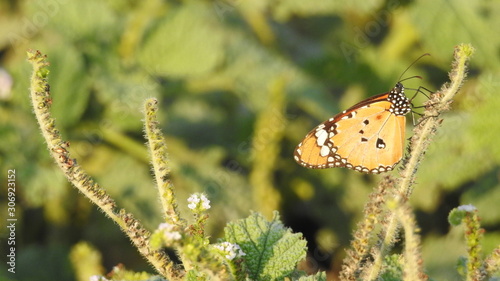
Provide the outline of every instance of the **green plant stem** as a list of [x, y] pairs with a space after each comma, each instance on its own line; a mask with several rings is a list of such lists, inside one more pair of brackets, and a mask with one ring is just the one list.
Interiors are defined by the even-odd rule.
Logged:
[[424, 273], [422, 267], [422, 262], [420, 246], [421, 242], [415, 217], [411, 207], [406, 201], [403, 205], [396, 205], [395, 212], [397, 218], [404, 230], [405, 237], [404, 262], [404, 281], [416, 281], [427, 280], [427, 277]]
[[499, 244], [485, 260], [484, 263], [484, 269], [485, 275], [489, 277], [494, 275], [496, 273], [500, 272], [500, 246]]
[[455, 48], [454, 59], [451, 72], [449, 74], [450, 84], [445, 84], [438, 92], [433, 94], [430, 100], [426, 103], [427, 107], [423, 117], [418, 121], [419, 126], [414, 127], [414, 134], [411, 139], [410, 148], [410, 153], [403, 162], [399, 186], [399, 194], [407, 198], [411, 195], [411, 188], [414, 182], [416, 173], [418, 166], [424, 155], [430, 142], [431, 137], [442, 122], [438, 117], [450, 108], [449, 105], [454, 97], [459, 91], [467, 76], [467, 65], [474, 52], [474, 48], [469, 44], [461, 44]]
[[365, 260], [372, 246], [371, 241], [374, 237], [376, 226], [381, 224], [383, 216], [387, 189], [393, 186], [392, 178], [387, 176], [382, 181], [376, 190], [370, 194], [369, 199], [364, 208], [363, 212], [365, 215], [363, 220], [359, 223], [355, 232], [353, 241], [351, 243], [351, 247], [348, 251], [340, 274], [340, 280], [356, 280], [356, 274], [359, 270], [363, 261]]
[[55, 125], [55, 119], [51, 117], [50, 108], [52, 101], [50, 93], [50, 87], [48, 83], [48, 63], [45, 56], [38, 51], [28, 50], [28, 61], [33, 65], [33, 72], [31, 80], [30, 96], [36, 118], [51, 155], [69, 181], [83, 194], [88, 198], [110, 218], [119, 225], [122, 230], [130, 239], [137, 248], [140, 253], [152, 264], [159, 273], [171, 280], [177, 280], [182, 274], [181, 270], [176, 269], [172, 261], [162, 252], [152, 250], [149, 245], [149, 238], [150, 234], [142, 225], [142, 224], [131, 215], [123, 210], [117, 212], [114, 200], [96, 183], [83, 170], [71, 156], [68, 150], [69, 142], [63, 140]]
[[280, 151], [279, 144], [284, 134], [287, 121], [283, 114], [285, 104], [284, 99], [284, 95], [287, 79], [284, 77], [279, 77], [272, 81], [269, 86], [269, 102], [259, 115], [255, 127], [255, 131], [252, 142], [252, 152], [253, 164], [252, 171], [249, 176], [249, 180], [253, 188], [253, 199], [259, 210], [267, 217], [271, 217], [274, 210], [279, 208], [281, 197], [275, 186], [273, 186], [273, 170], [276, 166], [276, 162]]
[[[445, 84], [438, 92], [432, 94], [431, 98], [426, 104], [426, 111], [413, 130], [414, 134], [410, 141], [409, 153], [402, 162], [400, 177], [396, 183], [393, 196], [396, 201], [400, 201], [402, 204], [407, 201], [411, 194], [413, 185], [418, 167], [430, 142], [431, 137], [442, 122], [442, 119], [438, 118], [441, 114], [449, 109], [449, 104], [453, 98], [458, 92], [466, 77], [467, 69], [467, 64], [474, 52], [474, 48], [469, 44], [461, 44], [455, 48], [454, 59], [449, 77], [451, 81], [449, 85]], [[388, 218], [386, 227], [380, 245], [380, 250], [374, 258], [373, 265], [365, 271], [367, 280], [372, 280], [376, 279], [380, 272], [384, 258], [388, 252], [392, 247], [397, 236], [399, 227], [397, 217], [393, 212]]]
[[[71, 158], [68, 149], [69, 143], [64, 141], [55, 126], [55, 119], [50, 116], [50, 105], [52, 102], [50, 95], [50, 87], [47, 82], [49, 72], [47, 68], [48, 64], [46, 57], [37, 51], [28, 51], [28, 60], [32, 63], [34, 70], [31, 79], [31, 88], [30, 95], [36, 118], [38, 122], [44, 138], [48, 146], [49, 151], [64, 174], [79, 190], [95, 204], [99, 206], [110, 218], [117, 220], [117, 215], [113, 212], [116, 205], [114, 201], [95, 183], [90, 178], [80, 167], [76, 162], [76, 160]], [[118, 220], [119, 225], [123, 227], [125, 225]]]
[[143, 143], [139, 142], [128, 136], [123, 132], [114, 129], [107, 126], [101, 126], [100, 128], [104, 141], [113, 145], [122, 150], [128, 154], [141, 161], [147, 164], [150, 160], [148, 157], [147, 149], [144, 147]]
[[481, 280], [481, 267], [482, 249], [480, 243], [483, 237], [484, 230], [480, 228], [479, 218], [477, 215], [477, 209], [473, 212], [468, 212], [464, 217], [463, 222], [465, 226], [465, 237], [467, 245], [467, 251], [468, 255], [467, 260], [467, 270], [466, 281], [472, 281]]
[[160, 199], [166, 222], [179, 226], [179, 230], [184, 230], [185, 226], [184, 220], [181, 219], [177, 208], [174, 191], [174, 187], [170, 179], [170, 168], [166, 144], [164, 138], [158, 125], [157, 116], [157, 99], [152, 98], [145, 101], [145, 134], [148, 141], [148, 145], [152, 160], [152, 164], [156, 181], [160, 196]]

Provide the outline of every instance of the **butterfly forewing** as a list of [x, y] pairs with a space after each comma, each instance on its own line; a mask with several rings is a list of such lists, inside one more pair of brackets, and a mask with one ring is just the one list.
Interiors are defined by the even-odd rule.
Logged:
[[298, 163], [308, 168], [318, 168], [345, 167], [362, 172], [380, 173], [391, 170], [402, 157], [404, 141], [405, 123], [405, 115], [408, 111], [410, 104], [408, 100], [404, 95], [404, 88], [399, 82], [390, 93], [381, 94], [368, 99], [361, 102], [321, 124], [306, 135], [304, 139], [296, 148], [294, 157]]

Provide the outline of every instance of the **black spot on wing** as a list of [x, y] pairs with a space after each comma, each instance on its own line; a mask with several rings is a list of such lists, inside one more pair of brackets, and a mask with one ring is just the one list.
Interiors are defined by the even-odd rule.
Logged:
[[386, 145], [383, 139], [379, 138], [378, 138], [376, 143], [376, 147], [380, 149], [384, 149], [386, 146]]

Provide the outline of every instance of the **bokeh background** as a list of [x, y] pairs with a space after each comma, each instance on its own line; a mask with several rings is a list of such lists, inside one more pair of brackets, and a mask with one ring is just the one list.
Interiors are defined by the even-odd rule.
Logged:
[[[4, 1], [0, 2], [0, 133], [1, 225], [6, 221], [6, 178], [8, 169], [15, 169], [17, 176], [17, 274], [7, 273], [5, 262], [0, 263], [0, 280], [77, 280], [70, 257], [78, 242], [87, 242], [101, 254], [103, 273], [120, 263], [135, 271], [152, 271], [115, 224], [107, 219], [66, 181], [49, 155], [33, 116], [28, 94], [31, 69], [26, 57], [26, 49], [37, 49], [47, 54], [51, 65], [50, 81], [53, 98], [52, 111], [63, 137], [71, 142], [70, 151], [78, 161], [113, 197], [153, 231], [162, 221], [156, 191], [153, 184], [141, 121], [143, 102], [149, 96], [160, 100], [160, 119], [170, 153], [173, 180], [183, 215], [188, 216], [185, 200], [192, 192], [205, 192], [213, 203], [208, 231], [215, 242], [227, 221], [248, 216], [251, 209], [270, 217], [271, 210], [278, 209], [286, 225], [305, 235], [309, 248], [308, 270], [327, 270], [332, 281], [338, 270], [367, 197], [381, 177], [342, 169], [310, 170], [300, 167], [293, 159], [293, 149], [309, 130], [328, 118], [365, 98], [391, 89], [405, 69], [423, 53], [431, 53], [405, 73], [404, 77], [418, 75], [424, 78], [405, 81], [406, 87], [436, 90], [446, 81], [455, 45], [471, 42], [477, 51], [471, 62], [469, 76], [422, 162], [411, 202], [415, 209], [423, 237], [424, 262], [429, 275], [437, 280], [457, 280], [456, 261], [466, 251], [461, 228], [451, 228], [447, 222], [448, 211], [462, 204], [475, 204], [486, 232], [484, 246], [486, 254], [500, 243], [500, 144], [500, 2], [487, 0], [411, 1], [388, 0], [350, 1], [252, 0], [180, 1], [68, 0]], [[5, 260], [7, 230], [3, 226], [0, 232], [1, 255]], [[413, 103], [420, 105], [426, 100], [425, 96], [417, 96]], [[407, 138], [413, 128], [409, 117]]]

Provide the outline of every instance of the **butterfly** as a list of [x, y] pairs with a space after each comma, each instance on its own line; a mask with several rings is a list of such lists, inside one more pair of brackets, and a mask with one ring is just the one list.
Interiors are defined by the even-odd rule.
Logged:
[[[402, 83], [407, 78], [399, 81], [390, 91], [366, 99], [322, 123], [307, 134], [305, 138], [299, 143], [294, 152], [294, 160], [304, 167], [319, 169], [325, 168], [342, 167], [365, 173], [372, 173], [376, 174], [391, 171], [402, 158], [405, 140], [406, 115], [412, 111], [411, 99], [407, 98], [404, 93], [405, 89]], [[419, 58], [429, 54], [425, 54]]]

